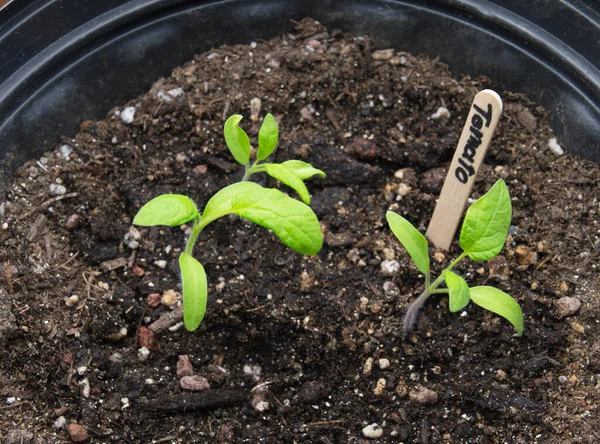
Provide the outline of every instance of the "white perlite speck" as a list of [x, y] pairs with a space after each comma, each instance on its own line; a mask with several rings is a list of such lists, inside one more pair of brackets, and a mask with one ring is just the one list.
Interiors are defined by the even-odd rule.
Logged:
[[138, 360], [141, 362], [143, 362], [147, 360], [150, 354], [150, 353], [149, 349], [145, 347], [140, 347], [142, 348], [138, 349]]
[[389, 276], [396, 274], [400, 269], [400, 264], [395, 260], [383, 260], [380, 266], [381, 270], [384, 275]]
[[435, 113], [430, 116], [431, 119], [436, 120], [442, 118], [450, 118], [451, 115], [448, 109], [444, 107], [439, 107]]
[[125, 235], [123, 241], [126, 246], [132, 249], [137, 249], [139, 246], [139, 241], [141, 238], [141, 234], [138, 229], [132, 226], [129, 230]]
[[60, 154], [63, 158], [68, 160], [70, 155], [73, 151], [73, 149], [71, 146], [64, 144], [59, 148], [59, 152]]
[[553, 153], [558, 156], [562, 156], [564, 154], [564, 150], [563, 149], [558, 142], [556, 138], [551, 138], [548, 142], [548, 146], [552, 153]]
[[380, 438], [383, 434], [383, 430], [378, 424], [374, 423], [363, 428], [362, 431], [363, 435], [367, 438], [371, 439], [375, 439]]
[[66, 187], [63, 185], [54, 183], [50, 183], [49, 188], [50, 194], [54, 196], [58, 196], [66, 194]]
[[128, 106], [121, 111], [120, 116], [121, 120], [126, 124], [131, 124], [134, 120], [136, 109], [132, 106]]
[[65, 426], [66, 422], [66, 418], [63, 416], [59, 416], [54, 423], [53, 427], [56, 429], [61, 429]]
[[260, 380], [262, 370], [260, 366], [256, 364], [248, 364], [244, 365], [243, 370], [244, 374], [251, 376], [254, 381], [256, 381]]
[[379, 367], [383, 370], [388, 368], [390, 365], [390, 361], [386, 358], [380, 358], [378, 362]]
[[162, 90], [157, 93], [157, 98], [166, 102], [172, 102], [176, 99], [183, 96], [184, 92], [182, 88], [178, 87], [166, 91], [162, 91]]

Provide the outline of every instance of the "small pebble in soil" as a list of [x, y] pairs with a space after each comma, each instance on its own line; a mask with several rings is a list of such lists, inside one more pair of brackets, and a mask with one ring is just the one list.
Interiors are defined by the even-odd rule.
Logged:
[[378, 360], [378, 364], [380, 368], [380, 369], [384, 370], [390, 367], [390, 363], [389, 359], [385, 358], [382, 358]]
[[536, 263], [538, 259], [538, 256], [536, 252], [532, 250], [526, 245], [518, 245], [515, 250], [515, 251], [519, 265], [532, 265]]
[[389, 298], [391, 298], [396, 297], [400, 295], [400, 291], [396, 284], [395, 284], [391, 281], [387, 281], [383, 284], [383, 288], [385, 295]]
[[373, 359], [374, 358], [371, 357], [367, 358], [363, 366], [363, 374], [368, 376], [369, 375], [372, 373], [373, 365]]
[[556, 155], [558, 156], [562, 156], [564, 154], [564, 150], [563, 149], [558, 142], [556, 138], [551, 138], [548, 142], [548, 146], [551, 152]]
[[79, 296], [77, 295], [72, 295], [65, 298], [65, 305], [68, 307], [74, 307], [79, 301]]
[[373, 51], [371, 55], [373, 60], [377, 60], [381, 61], [390, 60], [394, 55], [394, 49], [389, 48], [391, 49], [382, 49]]
[[387, 382], [385, 378], [379, 378], [373, 391], [374, 395], [380, 396], [384, 394], [385, 393], [386, 385]]
[[109, 358], [109, 361], [115, 363], [122, 363], [124, 360], [123, 356], [120, 353], [116, 352], [112, 354], [111, 354]]
[[56, 429], [63, 429], [66, 424], [66, 418], [63, 416], [59, 416], [54, 423], [53, 426]]
[[154, 308], [155, 308], [159, 305], [160, 305], [162, 297], [159, 293], [150, 293], [146, 298], [146, 303], [149, 307]]
[[182, 298], [181, 294], [172, 289], [170, 289], [163, 292], [161, 299], [161, 303], [166, 306], [173, 309]]
[[437, 263], [441, 263], [445, 260], [445, 256], [446, 257], [444, 253], [440, 251], [436, 251], [433, 255], [434, 259]]
[[67, 219], [65, 223], [65, 227], [68, 231], [72, 231], [76, 229], [79, 225], [80, 220], [80, 216], [77, 214], [71, 214]]
[[165, 260], [156, 260], [153, 264], [162, 269], [165, 269], [167, 265], [167, 261]]
[[49, 191], [51, 195], [56, 196], [60, 196], [66, 194], [67, 191], [65, 186], [60, 184], [52, 183], [49, 186]]
[[247, 364], [243, 366], [243, 370], [244, 374], [250, 376], [255, 382], [259, 381], [261, 376], [262, 370], [260, 366], [256, 364]]
[[558, 379], [559, 379], [559, 382], [564, 384], [565, 383], [569, 380], [568, 379], [566, 376], [562, 375], [560, 375]]
[[71, 423], [68, 427], [68, 433], [70, 437], [73, 442], [84, 442], [88, 440], [88, 433], [84, 426], [76, 423]]
[[192, 376], [194, 373], [193, 367], [191, 363], [188, 355], [179, 355], [178, 360], [176, 366], [176, 375], [178, 379], [180, 379], [186, 376]]
[[252, 122], [257, 122], [259, 118], [262, 105], [262, 102], [260, 98], [256, 97], [254, 97], [250, 102], [250, 118]]
[[304, 107], [300, 110], [301, 120], [306, 121], [308, 121], [312, 120], [312, 112], [310, 108], [308, 107]]
[[374, 423], [363, 428], [362, 431], [363, 436], [370, 439], [376, 439], [380, 438], [383, 434], [383, 430], [378, 424]]
[[252, 390], [253, 394], [253, 397], [251, 401], [251, 405], [259, 412], [264, 412], [270, 409], [271, 405], [266, 399], [268, 391], [268, 386], [265, 384], [261, 384]]
[[505, 371], [501, 369], [498, 369], [496, 372], [496, 378], [501, 381], [506, 379], [507, 377], [507, 375]]
[[180, 380], [180, 386], [183, 390], [190, 391], [202, 391], [210, 389], [210, 385], [208, 381], [205, 377], [198, 375], [193, 375], [189, 376], [183, 376]]
[[565, 296], [560, 298], [555, 304], [557, 315], [561, 318], [573, 315], [580, 309], [581, 305], [581, 301], [578, 299], [573, 297], [569, 297]]
[[142, 326], [138, 328], [137, 339], [138, 344], [141, 348], [145, 348], [150, 351], [155, 351], [158, 347], [158, 340], [157, 335], [154, 331], [149, 328], [145, 326]]
[[140, 347], [142, 348], [138, 349], [138, 360], [141, 362], [148, 360], [150, 354], [150, 350], [149, 350], [145, 347]]
[[121, 410], [124, 410], [130, 407], [130, 403], [129, 398], [125, 397], [122, 397], [121, 400]]
[[396, 200], [401, 200], [401, 198], [407, 195], [412, 189], [412, 188], [404, 183], [400, 183], [397, 188], [396, 191], [397, 197], [396, 195]]
[[421, 385], [417, 385], [412, 389], [409, 390], [409, 396], [410, 400], [418, 404], [427, 405], [432, 405], [437, 403], [439, 398], [438, 393]]
[[4, 444], [20, 444], [29, 443], [33, 441], [34, 437], [33, 433], [27, 430], [21, 429], [15, 429], [7, 433], [2, 442]]
[[313, 381], [306, 381], [301, 387], [298, 394], [298, 397], [300, 401], [306, 404], [313, 404], [317, 402], [320, 396], [320, 388], [317, 382]]
[[398, 273], [400, 269], [400, 265], [398, 261], [394, 260], [385, 260], [381, 262], [380, 267], [383, 274], [387, 276], [391, 276], [396, 274]]
[[136, 111], [135, 107], [131, 106], [128, 106], [121, 111], [120, 116], [121, 120], [126, 124], [131, 124], [134, 120], [135, 115]]

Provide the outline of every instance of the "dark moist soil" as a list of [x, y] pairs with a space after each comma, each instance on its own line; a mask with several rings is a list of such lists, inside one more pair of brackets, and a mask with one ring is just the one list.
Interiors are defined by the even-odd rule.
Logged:
[[[66, 138], [19, 171], [3, 199], [0, 235], [0, 337], [3, 343], [0, 366], [0, 433], [6, 442], [65, 442], [87, 433], [92, 442], [198, 442], [345, 443], [366, 440], [363, 427], [376, 423], [383, 429], [379, 442], [596, 442], [600, 441], [599, 230], [599, 171], [597, 165], [567, 154], [558, 156], [549, 149], [548, 113], [520, 96], [500, 90], [506, 108], [472, 195], [477, 199], [500, 177], [506, 181], [514, 203], [511, 233], [500, 256], [486, 263], [463, 262], [457, 269], [473, 285], [493, 285], [513, 295], [523, 307], [526, 335], [518, 337], [509, 323], [470, 304], [462, 313], [450, 314], [445, 296], [428, 301], [413, 335], [403, 342], [400, 323], [408, 304], [422, 290], [423, 280], [384, 222], [388, 208], [410, 219], [422, 232], [426, 229], [474, 93], [494, 84], [486, 79], [454, 80], [443, 63], [400, 52], [376, 52], [369, 37], [349, 37], [306, 19], [297, 26], [297, 32], [262, 43], [219, 48], [201, 55], [156, 83], [149, 93], [111, 111], [103, 122], [84, 122], [75, 139]], [[185, 193], [201, 206], [219, 189], [240, 179], [242, 172], [225, 147], [222, 130], [225, 118], [234, 113], [244, 114], [242, 125], [254, 140], [265, 113], [277, 116], [281, 137], [275, 160], [302, 159], [327, 172], [327, 179], [310, 179], [311, 205], [322, 223], [326, 243], [318, 255], [306, 258], [284, 247], [273, 234], [240, 218], [227, 217], [207, 227], [194, 250], [209, 275], [209, 302], [206, 317], [197, 332], [189, 333], [180, 325], [178, 256], [186, 238], [186, 228], [139, 228], [139, 242], [130, 231], [132, 218], [143, 203], [162, 193]], [[195, 374], [206, 377], [212, 388], [207, 392], [183, 391], [176, 373], [179, 355], [188, 355]], [[459, 253], [457, 242], [449, 254], [431, 250], [436, 273]], [[133, 123], [125, 123], [125, 106], [136, 107]], [[258, 120], [251, 118], [251, 103], [262, 102]], [[264, 186], [285, 188], [262, 176]], [[431, 117], [442, 106], [450, 116]], [[151, 350], [146, 361], [140, 346]]]

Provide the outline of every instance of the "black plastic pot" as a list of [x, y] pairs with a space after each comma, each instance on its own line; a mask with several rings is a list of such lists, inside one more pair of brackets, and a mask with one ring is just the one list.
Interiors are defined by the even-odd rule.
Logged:
[[290, 28], [291, 21], [310, 16], [331, 27], [375, 37], [379, 47], [391, 47], [436, 57], [449, 64], [453, 74], [486, 75], [501, 87], [525, 94], [552, 111], [551, 124], [565, 146], [575, 152], [600, 163], [600, 4], [593, 0], [507, 0], [503, 1], [465, 0], [412, 1], [376, 0], [241, 0], [219, 1], [146, 0], [17, 0], [0, 12], [0, 191], [6, 186], [9, 174], [22, 162], [39, 154], [62, 135], [73, 135], [83, 120], [102, 117], [111, 106], [121, 103], [148, 89], [155, 80], [197, 53], [224, 43], [244, 43], [273, 36]]

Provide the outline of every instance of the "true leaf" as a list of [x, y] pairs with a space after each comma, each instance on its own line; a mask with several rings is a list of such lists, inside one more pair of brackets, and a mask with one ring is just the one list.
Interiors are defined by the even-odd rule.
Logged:
[[428, 250], [428, 244], [425, 238], [410, 222], [401, 216], [391, 211], [387, 211], [386, 217], [391, 230], [405, 248], [419, 270], [425, 274], [429, 273], [430, 265]]
[[310, 195], [303, 181], [291, 170], [282, 164], [273, 164], [267, 163], [263, 165], [267, 174], [289, 186], [297, 192], [302, 200], [308, 205], [310, 202]]
[[283, 243], [299, 253], [310, 255], [316, 254], [322, 246], [322, 234], [319, 222], [313, 211], [305, 204], [290, 197], [278, 190], [264, 188], [257, 184], [250, 182], [241, 182], [226, 187], [213, 196], [204, 210], [201, 221], [202, 227], [218, 218], [230, 213], [236, 214], [266, 228], [273, 230]]
[[263, 190], [264, 188], [253, 182], [246, 182], [235, 183], [224, 188], [217, 192], [208, 202], [203, 211], [200, 223], [200, 228], [203, 228], [210, 223], [224, 215], [233, 213], [233, 199], [239, 194], [259, 190]]
[[227, 145], [235, 160], [242, 165], [246, 165], [249, 163], [249, 159], [251, 147], [248, 135], [238, 126], [240, 121], [242, 120], [242, 116], [236, 114], [228, 118], [224, 126], [224, 134]]
[[203, 266], [195, 258], [184, 252], [180, 254], [179, 261], [182, 279], [183, 293], [183, 301], [184, 325], [188, 331], [193, 331], [197, 329], [203, 318], [206, 310], [207, 300], [207, 277]]
[[315, 168], [310, 164], [302, 161], [296, 160], [290, 160], [282, 163], [281, 165], [285, 166], [287, 169], [292, 171], [303, 181], [315, 175], [317, 175], [322, 178], [326, 178], [326, 174], [321, 170]]
[[512, 214], [512, 207], [509, 193], [505, 183], [500, 178], [487, 193], [471, 205], [466, 213], [460, 236], [460, 246], [474, 261], [481, 261], [488, 260], [496, 256], [502, 249], [507, 236]]
[[258, 134], [258, 143], [257, 160], [265, 160], [275, 149], [278, 141], [278, 129], [277, 124], [273, 115], [269, 113], [265, 117]]
[[157, 225], [174, 226], [178, 226], [183, 224], [198, 217], [199, 213], [194, 202], [185, 195], [173, 194], [165, 194], [157, 197], [146, 203], [137, 213], [133, 221], [133, 225], [144, 226], [153, 226]]
[[470, 288], [470, 297], [473, 302], [485, 309], [495, 313], [507, 319], [515, 328], [520, 336], [523, 334], [523, 327], [524, 323], [522, 311], [518, 303], [508, 294], [494, 287], [488, 286], [479, 286]]
[[467, 283], [460, 275], [448, 270], [444, 270], [444, 276], [446, 285], [449, 291], [449, 308], [451, 312], [455, 312], [461, 310], [469, 303], [470, 295], [470, 291]]

